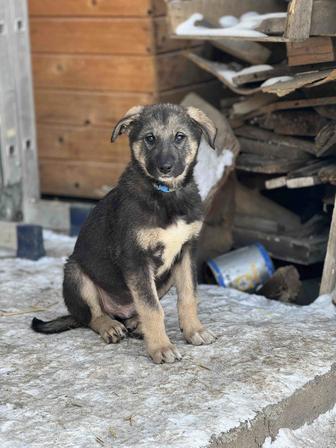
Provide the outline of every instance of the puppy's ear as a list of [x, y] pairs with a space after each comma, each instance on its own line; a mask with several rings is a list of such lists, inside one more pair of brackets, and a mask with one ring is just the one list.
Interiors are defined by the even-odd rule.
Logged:
[[111, 141], [114, 142], [120, 134], [128, 133], [130, 129], [130, 127], [136, 120], [140, 115], [144, 108], [144, 106], [138, 105], [140, 106], [135, 106], [128, 110], [127, 112], [121, 120], [117, 123], [112, 132]]
[[215, 141], [217, 130], [213, 122], [204, 112], [197, 108], [191, 106], [186, 108], [187, 113], [194, 122], [201, 128], [202, 132], [208, 143], [215, 150]]

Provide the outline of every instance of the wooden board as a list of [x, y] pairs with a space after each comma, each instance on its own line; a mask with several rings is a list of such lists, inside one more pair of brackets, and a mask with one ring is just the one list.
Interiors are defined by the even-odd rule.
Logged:
[[313, 11], [312, 16], [310, 33], [311, 35], [328, 36], [336, 36], [336, 23], [335, 19], [336, 15], [336, 2], [333, 0], [313, 0]]
[[210, 60], [193, 52], [187, 52], [187, 57], [199, 67], [215, 76], [235, 93], [245, 95], [251, 95], [261, 91], [267, 93], [275, 94], [280, 97], [288, 94], [303, 87], [308, 88], [314, 87], [332, 81], [336, 79], [336, 69], [331, 68], [327, 69], [311, 71], [303, 73], [298, 73], [285, 80], [280, 80], [276, 79], [274, 83], [262, 84], [256, 87], [240, 87], [235, 84], [235, 77], [232, 76], [232, 71], [239, 72], [233, 66], [219, 62]]
[[72, 161], [66, 161], [54, 159], [45, 159], [41, 158], [40, 164], [41, 191], [44, 193], [65, 196], [70, 196], [92, 198], [99, 198], [105, 195], [117, 182], [120, 175], [124, 169], [124, 163], [118, 163], [96, 162]]
[[273, 174], [277, 174], [286, 173], [301, 166], [303, 161], [291, 160], [286, 159], [288, 158], [276, 158], [272, 159], [255, 154], [241, 153], [238, 158], [236, 166], [237, 169], [243, 171], [256, 173]]
[[336, 96], [331, 97], [323, 97], [317, 98], [303, 99], [284, 101], [279, 101], [272, 104], [261, 107], [260, 109], [250, 114], [250, 116], [257, 116], [270, 113], [275, 111], [284, 110], [297, 109], [301, 109], [311, 107], [316, 107], [330, 105], [336, 105]]
[[196, 45], [191, 41], [169, 39], [168, 27], [166, 17], [154, 18], [109, 18], [47, 17], [33, 17], [30, 21], [30, 34], [33, 53], [84, 54], [144, 54], [151, 54], [162, 53]]
[[216, 81], [210, 81], [163, 92], [159, 95], [152, 93], [134, 93], [102, 92], [47, 89], [35, 88], [35, 100], [36, 118], [38, 123], [50, 124], [73, 125], [80, 125], [111, 128], [125, 113], [129, 109], [133, 106], [139, 104], [145, 105], [161, 101], [166, 102], [179, 103], [191, 89], [195, 92], [199, 93], [203, 98], [208, 98], [215, 104], [222, 87], [220, 83]]
[[154, 44], [151, 26], [153, 21], [149, 18], [102, 18], [32, 18], [30, 21], [30, 32], [32, 49], [34, 53], [85, 54], [83, 53], [96, 54], [149, 54], [154, 52]]
[[201, 14], [212, 23], [216, 23], [219, 17], [226, 15], [231, 15], [237, 17], [239, 17], [246, 12], [255, 11], [261, 14], [281, 11], [283, 12], [287, 10], [285, 3], [281, 0], [176, 0], [167, 2], [167, 8], [174, 29], [179, 24], [189, 18], [193, 13], [198, 12]]
[[236, 247], [239, 247], [255, 243], [256, 240], [264, 245], [272, 257], [278, 259], [293, 263], [308, 265], [323, 261], [325, 254], [327, 243], [327, 234], [315, 236], [310, 238], [300, 238], [300, 236], [294, 237], [283, 235], [274, 235], [248, 228], [235, 226], [233, 230], [233, 234]]
[[30, 16], [60, 16], [64, 17], [69, 16], [135, 16], [163, 15], [166, 10], [164, 0], [91, 0], [28, 0], [29, 12]]
[[297, 150], [296, 148], [284, 145], [277, 145], [271, 142], [256, 140], [241, 137], [238, 139], [243, 153], [248, 153], [264, 157], [268, 157], [270, 159], [286, 159], [289, 161], [300, 161], [303, 163], [307, 160], [311, 160], [311, 156], [305, 152], [301, 150]]
[[287, 24], [286, 26], [285, 37], [293, 41], [303, 40], [308, 38], [310, 34], [312, 12], [313, 6], [313, 0], [291, 0], [288, 10]]
[[79, 127], [43, 125], [40, 124], [37, 129], [39, 154], [40, 158], [67, 159], [77, 161], [107, 161], [127, 164], [130, 158], [130, 152], [128, 144], [128, 139], [125, 137], [120, 138], [112, 144], [111, 141], [111, 130], [107, 128], [105, 129], [99, 129], [90, 127]]
[[335, 46], [332, 38], [328, 37], [312, 37], [302, 42], [287, 42], [287, 50], [288, 62], [289, 66], [299, 66], [303, 65], [312, 64], [335, 61]]
[[38, 123], [48, 123], [78, 125], [86, 125], [110, 127], [125, 114], [125, 112], [135, 105], [140, 104], [150, 104], [154, 98], [153, 94], [147, 93], [117, 93], [84, 91], [40, 89], [38, 87], [35, 91], [35, 100], [36, 118]]
[[322, 128], [316, 136], [315, 140], [318, 156], [335, 155], [336, 149], [336, 122], [330, 122]]
[[263, 128], [271, 130], [278, 134], [286, 135], [310, 137], [315, 137], [322, 128], [328, 123], [327, 119], [321, 116], [316, 112], [312, 110], [303, 110], [299, 112], [292, 110], [281, 111], [268, 114], [255, 118], [254, 122]]
[[118, 56], [84, 55], [48, 55], [36, 54], [32, 57], [34, 81], [35, 87], [40, 88], [67, 89], [81, 90], [85, 89], [98, 91], [137, 92], [145, 92], [162, 91], [184, 86], [211, 79], [209, 75], [199, 68], [195, 67], [193, 63], [187, 59], [179, 52], [171, 52], [157, 57], [147, 56]]
[[[286, 3], [280, 0], [192, 0], [176, 0], [167, 2], [167, 8], [172, 31], [175, 30], [177, 26], [189, 18], [193, 13], [197, 12], [203, 15], [208, 22], [213, 23], [217, 23], [219, 17], [226, 15], [232, 15], [238, 17], [247, 12], [254, 11], [261, 13], [280, 12], [285, 12], [287, 7]], [[230, 36], [230, 39], [239, 39], [245, 41], [283, 41], [284, 39], [279, 36], [261, 36], [252, 37], [236, 37]], [[189, 35], [182, 38], [194, 38], [214, 40], [222, 40], [223, 36], [204, 36]]]
[[256, 42], [247, 42], [249, 41], [242, 42], [234, 40], [224, 39], [211, 42], [213, 46], [229, 54], [253, 65], [261, 64], [265, 64], [271, 55], [271, 50], [260, 44]]
[[280, 136], [273, 132], [262, 129], [256, 126], [243, 126], [235, 130], [236, 135], [240, 137], [244, 137], [256, 140], [258, 140], [281, 147], [286, 147], [293, 150], [295, 152], [305, 152], [309, 154], [315, 154], [315, 147], [314, 143], [306, 140], [298, 139], [293, 137], [287, 136]]

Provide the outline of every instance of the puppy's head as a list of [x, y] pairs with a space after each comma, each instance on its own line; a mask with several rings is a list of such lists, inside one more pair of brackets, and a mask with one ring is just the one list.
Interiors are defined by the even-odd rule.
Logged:
[[128, 133], [133, 161], [141, 166], [143, 173], [156, 181], [162, 182], [168, 186], [177, 187], [184, 179], [187, 174], [195, 164], [198, 149], [202, 134], [213, 149], [216, 133], [216, 129], [212, 121], [200, 110], [193, 107], [186, 108], [171, 104], [158, 104], [150, 106], [136, 106], [129, 110], [126, 114], [116, 125], [112, 134], [112, 142], [122, 133]]

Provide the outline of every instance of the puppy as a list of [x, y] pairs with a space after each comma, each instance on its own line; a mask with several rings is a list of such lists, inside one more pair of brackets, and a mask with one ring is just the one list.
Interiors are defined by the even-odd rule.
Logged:
[[159, 301], [172, 286], [176, 286], [178, 297], [177, 307], [180, 327], [187, 342], [196, 345], [209, 344], [215, 341], [215, 335], [201, 324], [197, 314], [195, 247], [202, 224], [202, 203], [192, 175], [202, 135], [213, 149], [217, 130], [211, 120], [201, 111], [192, 107], [185, 108], [170, 104], [158, 104], [150, 106], [137, 106], [130, 109], [114, 128], [112, 135], [113, 142], [122, 134], [128, 134], [131, 151], [131, 161], [122, 175], [116, 187], [102, 199], [92, 211], [80, 232], [73, 253], [66, 262], [64, 269], [63, 296], [70, 315], [46, 322], [33, 318], [32, 325], [33, 330], [43, 333], [55, 333], [83, 326], [89, 327], [97, 333], [108, 343], [118, 343], [128, 332], [138, 336], [143, 336], [148, 354], [155, 363], [171, 363], [182, 358], [169, 339], [165, 330], [163, 309]]

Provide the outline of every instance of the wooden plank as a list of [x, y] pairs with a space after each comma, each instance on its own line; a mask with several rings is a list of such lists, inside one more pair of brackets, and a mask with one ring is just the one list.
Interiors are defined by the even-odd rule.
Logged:
[[335, 61], [335, 56], [336, 56], [334, 43], [331, 37], [312, 37], [302, 42], [287, 42], [287, 50], [288, 62], [289, 66], [299, 66], [303, 65], [312, 64]]
[[286, 147], [295, 151], [302, 151], [311, 154], [315, 155], [315, 144], [309, 141], [288, 136], [280, 136], [270, 131], [265, 130], [260, 128], [256, 126], [241, 126], [243, 127], [237, 128], [235, 132], [237, 136], [249, 138], [266, 142], [269, 144]]
[[327, 235], [323, 234], [309, 238], [305, 237], [303, 238], [284, 235], [274, 235], [244, 227], [235, 226], [233, 230], [233, 235], [236, 248], [246, 245], [253, 244], [256, 240], [264, 245], [272, 257], [292, 263], [297, 263], [303, 265], [308, 265], [323, 261], [327, 243]]
[[336, 122], [330, 122], [323, 127], [316, 136], [315, 141], [317, 150], [317, 154], [319, 157], [327, 155], [334, 155], [336, 151]]
[[309, 88], [324, 84], [336, 80], [336, 69], [332, 69], [322, 70], [324, 69], [314, 72], [308, 73], [299, 73], [293, 77], [285, 81], [277, 82], [273, 84], [266, 85], [266, 84], [261, 87], [263, 92], [272, 93], [276, 94], [281, 97], [287, 95], [292, 92], [301, 88]]
[[312, 17], [310, 34], [318, 36], [336, 36], [336, 23], [335, 19], [336, 15], [336, 2], [333, 0], [313, 0], [313, 10]]
[[239, 102], [235, 97], [235, 102], [233, 103], [231, 111], [232, 111], [232, 116], [234, 117], [248, 114], [268, 104], [274, 103], [277, 99], [277, 97], [273, 95], [262, 93], [264, 92], [258, 92], [258, 93], [247, 98]]
[[270, 159], [268, 157], [264, 157], [255, 154], [241, 153], [238, 158], [236, 165], [236, 168], [239, 170], [248, 172], [270, 174], [277, 174], [286, 173], [301, 166], [303, 161], [291, 160], [278, 158]]
[[323, 271], [321, 286], [320, 290], [320, 294], [328, 294], [335, 290], [336, 283], [336, 195], [335, 200], [332, 218], [329, 235], [329, 237], [326, 254]]
[[333, 67], [334, 64], [326, 63], [317, 68], [315, 64], [308, 64], [301, 66], [290, 67], [287, 65], [274, 65], [269, 67], [269, 69], [255, 71], [250, 73], [242, 74], [238, 75], [233, 78], [234, 84], [238, 86], [248, 83], [254, 83], [264, 81], [271, 78], [282, 76], [291, 76], [308, 74], [322, 70], [326, 70]]
[[269, 190], [285, 187], [286, 185], [286, 176], [281, 176], [271, 179], [265, 181], [265, 188]]
[[176, 0], [167, 2], [168, 12], [172, 22], [173, 28], [190, 17], [193, 13], [198, 12], [211, 22], [217, 23], [219, 17], [226, 15], [231, 15], [237, 17], [239, 17], [246, 12], [255, 11], [261, 14], [283, 11], [282, 12], [286, 11], [286, 6], [283, 1], [279, 0]]
[[[155, 59], [156, 65], [156, 71], [158, 90], [159, 92], [175, 88], [176, 87], [189, 86], [192, 84], [213, 79], [213, 77], [203, 70], [193, 64], [193, 62], [186, 58], [184, 52], [173, 52], [161, 55], [160, 55]], [[197, 52], [200, 54], [201, 50]]]
[[76, 91], [73, 90], [35, 89], [35, 105], [37, 122], [40, 124], [53, 124], [102, 127], [112, 128], [113, 124], [117, 122], [124, 114], [128, 110], [133, 106], [139, 104], [147, 105], [157, 102], [166, 102], [179, 103], [190, 90], [200, 94], [203, 98], [208, 99], [215, 105], [222, 87], [219, 81], [210, 81], [202, 83], [195, 84], [163, 92], [158, 95], [150, 93], [130, 93], [108, 92]]
[[317, 98], [303, 99], [284, 101], [280, 101], [273, 104], [267, 105], [261, 108], [257, 111], [255, 115], [261, 115], [273, 112], [279, 110], [297, 109], [301, 109], [309, 107], [315, 107], [328, 105], [332, 105], [336, 104], [336, 95], [331, 97], [323, 97]]
[[78, 91], [70, 90], [54, 90], [35, 88], [35, 100], [36, 118], [38, 123], [49, 123], [69, 125], [91, 125], [97, 127], [107, 127], [111, 128], [132, 106], [139, 104], [150, 104], [154, 102], [154, 98], [153, 94], [147, 93], [133, 93]]
[[327, 105], [325, 106], [320, 106], [314, 107], [315, 111], [321, 116], [329, 119], [336, 120], [336, 107], [332, 105]]
[[125, 167], [123, 163], [91, 162], [45, 159], [40, 159], [40, 166], [41, 188], [42, 193], [64, 196], [70, 196], [86, 198], [99, 198], [104, 196], [117, 182], [120, 175]]
[[127, 138], [120, 138], [115, 143], [111, 144], [111, 131], [109, 128], [99, 129], [92, 127], [78, 127], [60, 126], [44, 125], [40, 124], [37, 128], [39, 154], [40, 158], [65, 159], [80, 161], [103, 161], [127, 164], [130, 158], [130, 152]]
[[300, 161], [303, 163], [306, 161], [311, 159], [311, 156], [307, 153], [301, 150], [299, 150], [293, 147], [289, 147], [285, 145], [275, 145], [266, 141], [254, 140], [242, 137], [238, 138], [241, 148], [241, 152], [248, 153], [258, 155], [272, 159], [286, 159], [290, 161]]
[[236, 182], [235, 195], [235, 201], [236, 213], [251, 217], [257, 217], [266, 220], [275, 222], [286, 231], [292, 231], [301, 227], [301, 221], [299, 216], [268, 198], [261, 194], [258, 190], [254, 190], [246, 187], [238, 182]]
[[205, 100], [216, 106], [219, 106], [219, 102], [222, 94], [224, 94], [224, 90], [222, 85], [217, 79], [213, 79], [200, 83], [196, 83], [170, 90], [166, 91], [160, 92], [154, 95], [154, 102], [168, 102], [178, 104], [184, 99], [184, 97], [192, 91], [194, 93], [200, 96]]
[[248, 41], [241, 42], [234, 40], [224, 39], [222, 40], [217, 40], [211, 41], [212, 45], [221, 50], [237, 58], [254, 65], [266, 63], [272, 54], [271, 50], [263, 45], [256, 42]]
[[292, 171], [287, 175], [286, 184], [287, 187], [292, 189], [310, 187], [316, 185], [323, 183], [322, 182], [318, 174], [319, 174], [320, 169], [330, 164], [329, 160], [316, 160], [306, 164], [304, 166], [296, 170]]
[[156, 82], [156, 76], [154, 64], [154, 58], [150, 56], [133, 56], [129, 57], [121, 56], [61, 55], [39, 55], [35, 54], [32, 59], [33, 65], [33, 75], [35, 87], [42, 88], [50, 88], [83, 90], [84, 89], [103, 91], [108, 90], [124, 92], [130, 91], [137, 92], [152, 92], [154, 86]]
[[32, 51], [36, 53], [81, 54], [87, 53], [92, 54], [151, 54], [155, 52], [155, 49], [152, 32], [152, 19], [148, 18], [138, 19], [140, 18], [93, 18], [32, 18], [30, 21], [30, 32]]
[[82, 54], [86, 53], [93, 54], [139, 54], [155, 54], [200, 45], [189, 40], [182, 40], [170, 39], [167, 21], [165, 17], [151, 18], [111, 18], [47, 17], [32, 17], [30, 21], [30, 34], [33, 53], [49, 53], [68, 54], [73, 53]]
[[264, 83], [257, 87], [237, 87], [234, 81], [233, 72], [238, 73], [238, 70], [232, 65], [212, 61], [192, 52], [187, 52], [187, 57], [201, 68], [216, 77], [234, 92], [243, 95], [251, 95], [261, 91], [267, 93], [277, 94], [279, 97], [287, 95], [292, 92], [303, 87], [310, 88], [332, 81], [336, 79], [336, 69], [329, 68], [331, 69], [316, 70], [312, 72], [298, 73], [285, 79], [270, 78]]
[[260, 24], [256, 29], [256, 31], [258, 31], [268, 35], [283, 35], [286, 25], [286, 18], [284, 17], [280, 17], [276, 18], [270, 18], [263, 20]]
[[328, 120], [319, 115], [315, 111], [309, 110], [303, 110], [299, 113], [293, 110], [289, 110], [285, 111], [281, 111], [272, 113], [255, 118], [254, 122], [264, 129], [271, 130], [278, 134], [285, 135], [311, 137], [315, 137], [318, 133], [328, 122]]
[[308, 38], [310, 34], [311, 21], [313, 5], [313, 0], [291, 0], [288, 10], [287, 24], [286, 26], [285, 37], [292, 41], [303, 40]]
[[55, 0], [28, 0], [29, 12], [31, 16], [60, 16], [64, 17], [71, 16], [89, 16], [93, 17], [100, 16], [134, 16], [163, 15], [167, 11], [163, 0], [103, 0]]
[[33, 71], [35, 87], [42, 88], [84, 90], [128, 92], [145, 92], [150, 93], [157, 90], [162, 91], [184, 86], [211, 79], [209, 75], [199, 68], [194, 66], [181, 52], [171, 52], [157, 57], [147, 56], [122, 56], [116, 55], [112, 56], [92, 55], [53, 55], [37, 54], [33, 55]]

